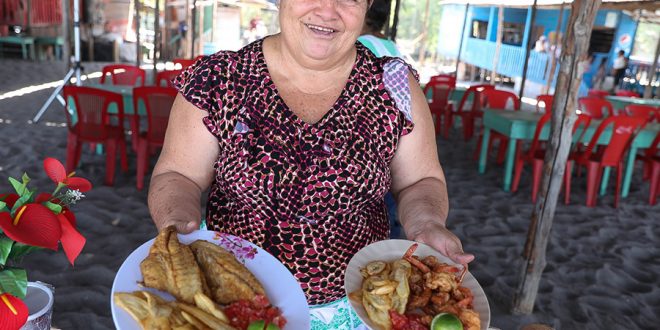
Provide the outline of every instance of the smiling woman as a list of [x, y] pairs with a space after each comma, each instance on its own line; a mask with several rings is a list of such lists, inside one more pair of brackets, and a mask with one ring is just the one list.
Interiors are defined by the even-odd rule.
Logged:
[[362, 29], [370, 0], [280, 0], [281, 33], [258, 40], [236, 52], [220, 52], [200, 59], [174, 80], [180, 93], [173, 107], [162, 153], [154, 170], [149, 193], [149, 208], [159, 230], [173, 224], [179, 232], [188, 233], [199, 227], [201, 193], [209, 188], [205, 219], [209, 229], [234, 235], [250, 241], [272, 254], [290, 270], [300, 284], [312, 309], [312, 329], [352, 329], [362, 327], [346, 300], [343, 284], [344, 272], [351, 257], [365, 245], [390, 237], [384, 195], [391, 190], [399, 205], [399, 217], [408, 239], [426, 243], [458, 263], [469, 263], [474, 257], [463, 252], [459, 239], [444, 227], [449, 205], [444, 175], [438, 160], [430, 114], [414, 71], [400, 59], [378, 58], [356, 41]]

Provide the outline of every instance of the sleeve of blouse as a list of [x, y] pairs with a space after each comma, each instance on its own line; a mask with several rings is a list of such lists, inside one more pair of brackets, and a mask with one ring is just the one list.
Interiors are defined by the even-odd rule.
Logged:
[[183, 70], [173, 81], [174, 86], [185, 99], [201, 110], [208, 112], [208, 116], [204, 118], [205, 125], [211, 130], [216, 127], [220, 118], [220, 109], [222, 109], [222, 102], [221, 97], [223, 94], [221, 87], [227, 85], [221, 81], [226, 81], [227, 70], [228, 64], [227, 57], [218, 53], [213, 55], [203, 57], [190, 66]]
[[416, 80], [419, 80], [418, 74], [411, 66], [400, 59], [396, 58], [391, 58], [384, 64], [383, 81], [385, 87], [394, 101], [399, 111], [403, 116], [401, 135], [405, 135], [411, 132], [414, 128], [414, 124], [412, 116], [411, 101], [411, 91], [408, 76], [409, 72], [412, 72]]

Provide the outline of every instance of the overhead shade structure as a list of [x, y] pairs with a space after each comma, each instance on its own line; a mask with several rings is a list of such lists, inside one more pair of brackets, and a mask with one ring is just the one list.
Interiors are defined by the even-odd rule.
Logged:
[[[643, 9], [653, 11], [660, 10], [660, 1], [656, 0], [638, 0], [634, 1], [626, 0], [603, 0], [600, 9], [615, 9], [624, 10]], [[532, 6], [535, 2], [532, 0], [508, 0], [504, 2], [496, 0], [442, 0], [440, 4], [465, 4], [469, 3], [472, 6], [487, 6], [504, 4], [507, 7], [523, 7]], [[537, 6], [555, 6], [559, 7], [562, 3], [570, 4], [574, 1], [570, 0], [565, 1], [559, 0], [538, 0], [536, 2]]]

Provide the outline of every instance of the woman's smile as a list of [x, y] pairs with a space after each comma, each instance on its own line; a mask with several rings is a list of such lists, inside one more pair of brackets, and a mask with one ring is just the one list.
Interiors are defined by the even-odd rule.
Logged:
[[316, 36], [324, 38], [329, 38], [327, 39], [334, 37], [339, 31], [330, 27], [313, 24], [305, 24], [306, 27]]

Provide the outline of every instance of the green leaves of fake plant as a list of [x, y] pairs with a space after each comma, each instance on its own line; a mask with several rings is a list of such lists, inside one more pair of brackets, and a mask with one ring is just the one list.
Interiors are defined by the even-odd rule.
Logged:
[[36, 190], [31, 191], [27, 188], [27, 184], [31, 181], [28, 175], [24, 173], [21, 179], [22, 183], [11, 177], [9, 177], [9, 181], [18, 195], [19, 195], [19, 198], [14, 205], [11, 211], [12, 218], [14, 216], [16, 211], [22, 206], [32, 200], [32, 197]]
[[2, 292], [9, 293], [17, 297], [17, 298], [22, 299], [25, 297], [27, 288], [27, 275], [25, 269], [15, 268], [4, 268], [0, 273], [0, 289]]

